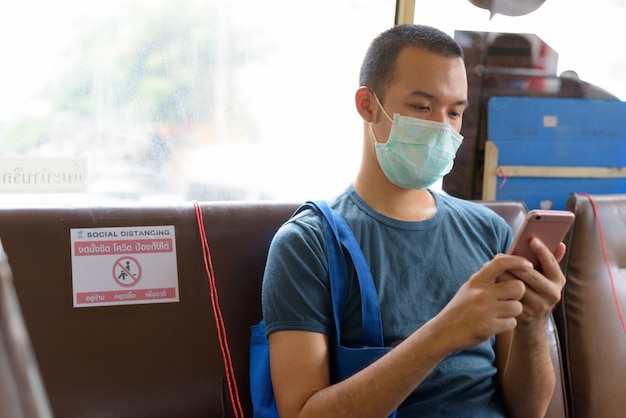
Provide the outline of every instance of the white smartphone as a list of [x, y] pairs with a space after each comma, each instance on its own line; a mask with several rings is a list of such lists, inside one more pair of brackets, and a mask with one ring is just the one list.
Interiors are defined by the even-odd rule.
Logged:
[[553, 254], [555, 252], [570, 228], [574, 220], [574, 215], [572, 212], [559, 210], [530, 210], [523, 224], [516, 235], [508, 253], [510, 254], [522, 256], [532, 262], [536, 269], [540, 268], [536, 254], [530, 248], [529, 243], [532, 238], [536, 237], [540, 239]]

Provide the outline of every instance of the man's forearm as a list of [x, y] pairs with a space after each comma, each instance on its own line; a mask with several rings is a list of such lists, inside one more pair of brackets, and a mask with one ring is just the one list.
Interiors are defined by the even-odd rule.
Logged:
[[531, 330], [519, 331], [514, 331], [502, 384], [503, 401], [509, 417], [543, 417], [546, 411], [553, 394], [555, 386], [555, 374], [550, 355], [549, 347], [545, 325], [541, 324]]

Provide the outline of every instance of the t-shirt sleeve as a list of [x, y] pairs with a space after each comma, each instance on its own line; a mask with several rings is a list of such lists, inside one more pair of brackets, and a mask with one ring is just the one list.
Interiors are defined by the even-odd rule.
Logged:
[[327, 261], [322, 222], [316, 215], [307, 214], [297, 217], [284, 224], [275, 235], [269, 248], [262, 288], [262, 303], [267, 335], [279, 330], [301, 330], [329, 334], [332, 329], [332, 305], [330, 295]]
[[512, 230], [509, 224], [503, 219], [499, 219], [498, 234], [501, 240], [501, 252], [506, 253], [512, 243], [514, 237], [513, 236]]

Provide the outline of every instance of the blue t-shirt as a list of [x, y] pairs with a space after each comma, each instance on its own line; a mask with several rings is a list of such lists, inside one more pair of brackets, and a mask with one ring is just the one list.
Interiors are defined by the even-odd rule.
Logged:
[[[506, 251], [512, 239], [510, 227], [499, 215], [484, 206], [445, 195], [433, 193], [438, 209], [433, 217], [419, 222], [401, 221], [387, 217], [375, 211], [362, 200], [353, 187], [349, 187], [330, 204], [346, 221], [356, 236], [372, 273], [379, 299], [385, 344], [390, 347], [398, 344], [442, 310], [466, 280], [496, 255]], [[333, 339], [334, 326], [322, 219], [313, 210], [305, 210], [280, 227], [270, 246], [263, 284], [263, 313], [268, 334], [281, 330], [302, 330], [323, 333]], [[452, 354], [442, 361], [398, 409], [398, 417], [432, 416], [503, 417], [497, 384], [494, 347], [495, 337], [477, 346]], [[360, 298], [357, 279], [351, 269], [349, 276], [348, 298], [342, 322], [342, 346], [362, 347], [362, 332]]]

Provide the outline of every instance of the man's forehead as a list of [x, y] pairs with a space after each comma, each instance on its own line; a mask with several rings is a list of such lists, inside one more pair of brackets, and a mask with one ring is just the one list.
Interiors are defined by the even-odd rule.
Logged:
[[404, 90], [403, 95], [408, 95], [417, 98], [433, 99], [443, 94], [457, 96], [452, 100], [457, 100], [459, 105], [467, 105], [467, 94], [468, 88], [466, 71], [463, 59], [459, 57], [448, 57], [428, 52], [425, 54], [411, 55], [399, 58], [396, 62], [396, 67], [386, 87], [391, 88], [398, 88]]

